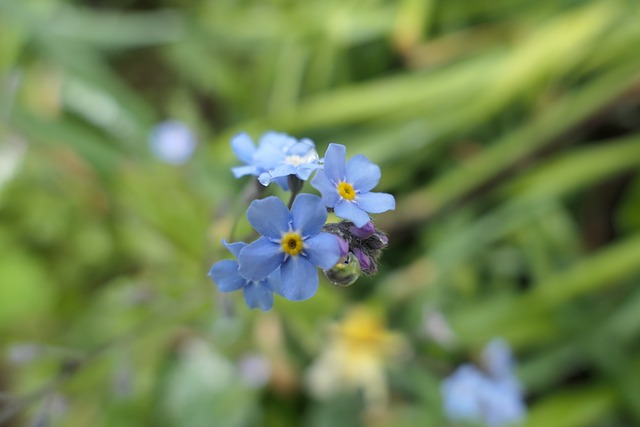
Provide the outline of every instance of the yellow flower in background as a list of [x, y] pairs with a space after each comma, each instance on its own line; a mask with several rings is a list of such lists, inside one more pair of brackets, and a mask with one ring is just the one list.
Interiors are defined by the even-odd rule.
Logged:
[[341, 323], [332, 326], [325, 349], [311, 366], [307, 374], [307, 383], [312, 394], [322, 398], [333, 394], [338, 391], [347, 389], [362, 390], [367, 405], [385, 405], [387, 401], [387, 385], [385, 373], [385, 367], [408, 353], [408, 345], [404, 337], [387, 329], [383, 318], [377, 313], [362, 306], [350, 310]]

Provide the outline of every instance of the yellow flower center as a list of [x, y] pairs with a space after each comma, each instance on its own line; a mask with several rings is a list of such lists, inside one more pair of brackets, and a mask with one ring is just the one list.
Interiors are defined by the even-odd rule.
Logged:
[[284, 252], [290, 255], [298, 255], [303, 249], [303, 241], [301, 237], [298, 233], [294, 232], [289, 232], [284, 235], [281, 240], [281, 246]]
[[342, 182], [337, 185], [337, 190], [340, 196], [345, 199], [350, 201], [354, 199], [356, 195], [355, 191], [352, 185], [346, 182]]

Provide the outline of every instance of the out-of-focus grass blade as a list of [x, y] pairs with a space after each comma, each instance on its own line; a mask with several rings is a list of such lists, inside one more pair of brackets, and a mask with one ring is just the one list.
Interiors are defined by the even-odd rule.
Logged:
[[[273, 127], [292, 131], [371, 120], [378, 120], [387, 115], [397, 121], [405, 121], [419, 117], [427, 120], [433, 129], [431, 133], [441, 137], [480, 124], [505, 107], [511, 98], [523, 92], [530, 93], [533, 85], [546, 75], [561, 76], [573, 70], [574, 74], [581, 71], [572, 69], [576, 63], [594, 54], [592, 43], [599, 44], [598, 36], [616, 17], [616, 7], [600, 2], [569, 12], [532, 34], [520, 47], [537, 60], [523, 71], [519, 65], [522, 61], [521, 49], [512, 49], [505, 52], [491, 51], [471, 59], [422, 75], [404, 75], [355, 86], [342, 88], [306, 99], [294, 109], [269, 118], [267, 125], [261, 121], [244, 123], [243, 127]], [[564, 43], [552, 43], [553, 50], [549, 51], [549, 40], [557, 37], [559, 32]], [[424, 146], [427, 141], [415, 141], [412, 148]], [[391, 145], [388, 141], [375, 149], [382, 149]], [[400, 157], [398, 149], [391, 158]], [[596, 51], [606, 50], [607, 46], [603, 45]], [[635, 40], [626, 40], [631, 45]]]
[[518, 376], [524, 383], [528, 394], [541, 393], [552, 384], [556, 384], [559, 379], [560, 373], [583, 368], [586, 358], [581, 346], [577, 345], [572, 342], [568, 342], [548, 348], [542, 353], [538, 355], [534, 358], [530, 359], [519, 365]]
[[576, 265], [539, 285], [525, 298], [529, 300], [522, 302], [544, 307], [552, 307], [557, 306], [579, 296], [614, 286], [616, 281], [626, 278], [640, 271], [640, 235], [636, 234], [600, 250], [594, 254], [585, 258]]
[[552, 200], [561, 198], [613, 175], [622, 172], [640, 164], [640, 136], [631, 137], [609, 141], [600, 145], [569, 151], [564, 155], [543, 164], [529, 173], [507, 184], [505, 193], [513, 195], [513, 199], [501, 207], [476, 220], [469, 226], [450, 236], [434, 249], [432, 256], [442, 269], [453, 268], [470, 255], [484, 250], [489, 244], [537, 218], [546, 214], [553, 206]]
[[79, 42], [97, 48], [119, 49], [147, 46], [177, 41], [183, 36], [185, 26], [180, 16], [175, 11], [159, 10], [152, 12], [140, 12], [96, 11], [86, 8], [80, 8], [58, 2], [32, 2], [0, 1], [0, 11], [18, 26], [22, 27], [31, 35], [37, 38], [46, 38], [56, 43], [62, 44]]
[[139, 47], [176, 42], [184, 36], [185, 25], [180, 17], [175, 11], [163, 10], [142, 13], [98, 11], [76, 8], [67, 5], [57, 10], [50, 20], [47, 35], [60, 38], [59, 43], [67, 43], [71, 40], [83, 42], [99, 48], [120, 49]]
[[385, 4], [381, 3], [332, 1], [308, 1], [301, 3], [292, 3], [283, 8], [267, 8], [260, 4], [241, 7], [225, 5], [220, 2], [207, 2], [202, 9], [201, 18], [212, 35], [222, 35], [226, 38], [249, 44], [266, 42], [288, 38], [295, 34], [299, 39], [320, 37], [330, 39], [343, 46], [349, 46], [381, 38], [390, 32], [394, 23], [392, 18], [397, 10], [396, 4]]
[[[40, 45], [45, 53], [62, 66], [73, 76], [67, 88], [67, 95], [93, 94], [107, 100], [117, 111], [117, 116], [126, 121], [130, 129], [123, 129], [114, 132], [119, 136], [126, 139], [130, 142], [146, 135], [147, 128], [154, 122], [154, 113], [151, 107], [133, 92], [108, 68], [103, 59], [94, 51], [80, 44], [67, 43], [62, 46], [47, 40], [40, 40]], [[82, 106], [73, 104], [75, 102], [82, 102], [82, 98], [73, 98], [65, 100], [71, 102], [75, 108], [81, 110]], [[111, 123], [104, 123], [102, 127], [107, 126]]]
[[611, 388], [603, 385], [597, 385], [584, 388], [561, 391], [537, 404], [530, 410], [525, 425], [527, 427], [551, 426], [558, 427], [583, 427], [589, 425], [605, 416], [614, 409], [616, 402], [615, 393]]
[[[66, 101], [72, 109], [81, 114], [86, 113], [89, 119], [107, 131], [112, 132], [121, 139], [134, 140], [146, 135], [147, 128], [153, 120], [153, 110], [127, 87], [122, 82], [106, 64], [105, 59], [88, 43], [80, 37], [65, 39], [55, 36], [58, 30], [78, 35], [80, 30], [83, 34], [116, 41], [119, 36], [133, 40], [136, 36], [149, 41], [143, 33], [151, 28], [156, 34], [171, 33], [171, 25], [151, 15], [149, 17], [121, 15], [108, 17], [102, 23], [100, 13], [80, 12], [70, 8], [60, 8], [52, 3], [37, 8], [33, 2], [0, 2], [0, 10], [5, 13], [28, 35], [36, 50], [49, 61], [59, 66], [72, 76], [66, 86]], [[111, 105], [111, 115], [106, 111], [95, 111], [100, 106]], [[81, 29], [75, 27], [80, 24], [89, 26]], [[118, 120], [107, 121], [110, 116]], [[102, 119], [102, 123], [97, 123], [98, 116]], [[138, 28], [141, 23], [140, 18], [146, 23]], [[112, 33], [108, 35], [99, 33], [108, 33], [110, 28]], [[99, 96], [101, 102], [95, 102]], [[157, 24], [167, 24], [162, 27]]]
[[585, 188], [612, 175], [637, 166], [640, 162], [640, 136], [633, 135], [625, 138], [603, 141], [597, 145], [582, 149], [572, 150], [560, 156], [550, 159], [528, 174], [516, 179], [506, 185], [508, 193], [519, 199], [529, 200], [534, 199], [561, 197], [574, 191]]
[[640, 419], [640, 387], [637, 382], [637, 377], [630, 375], [633, 371], [630, 361], [631, 359], [620, 343], [613, 340], [607, 335], [601, 334], [593, 334], [586, 339], [586, 347], [589, 352], [592, 359], [597, 365], [602, 373], [612, 380], [620, 394], [624, 402], [638, 422]]
[[486, 103], [504, 105], [505, 101], [522, 95], [523, 90], [530, 91], [540, 86], [540, 81], [552, 75], [564, 75], [582, 59], [590, 55], [592, 45], [603, 31], [618, 13], [617, 2], [592, 2], [581, 8], [562, 14], [534, 31], [507, 57], [487, 89]]
[[[495, 296], [492, 301], [463, 308], [452, 314], [451, 321], [455, 330], [466, 339], [481, 340], [488, 339], [499, 331], [513, 330], [515, 325], [523, 325], [517, 336], [521, 340], [534, 339], [525, 333], [528, 324], [535, 331], [535, 325], [538, 321], [547, 320], [555, 321], [549, 316], [561, 305], [575, 298], [616, 286], [616, 283], [640, 272], [640, 235], [635, 235], [613, 244], [588, 257], [583, 258], [568, 270], [560, 272], [535, 286], [531, 292], [522, 296], [509, 299], [508, 303], [497, 305]], [[541, 335], [536, 332], [539, 339], [547, 333]]]
[[10, 122], [23, 134], [33, 140], [46, 144], [66, 144], [82, 156], [98, 170], [104, 173], [112, 172], [115, 165], [122, 152], [118, 150], [113, 142], [98, 133], [93, 129], [68, 119], [54, 120], [46, 120], [33, 115], [16, 105]]
[[[557, 136], [594, 113], [627, 89], [638, 82], [637, 69], [640, 61], [633, 61], [624, 66], [608, 73], [583, 89], [570, 93], [546, 110], [530, 124], [516, 130], [491, 146], [466, 164], [444, 175], [428, 186], [400, 199], [393, 221], [403, 223], [412, 223], [426, 219], [447, 205], [496, 175], [506, 167], [524, 158], [551, 141]], [[393, 227], [393, 224], [385, 222], [384, 227]]]

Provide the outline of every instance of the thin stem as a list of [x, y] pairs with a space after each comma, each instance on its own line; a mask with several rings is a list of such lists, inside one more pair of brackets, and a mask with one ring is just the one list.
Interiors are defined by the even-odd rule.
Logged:
[[287, 205], [288, 209], [290, 210], [297, 196], [300, 192], [303, 186], [303, 181], [298, 178], [294, 175], [288, 175], [288, 184], [291, 192], [291, 196]]

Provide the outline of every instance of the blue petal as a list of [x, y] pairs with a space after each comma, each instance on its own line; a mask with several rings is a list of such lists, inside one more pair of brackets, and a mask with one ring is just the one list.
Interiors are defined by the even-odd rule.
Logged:
[[461, 366], [450, 376], [443, 381], [441, 390], [445, 412], [448, 418], [455, 421], [464, 420], [478, 422], [482, 420], [482, 404], [481, 400], [483, 391], [488, 383], [488, 379], [478, 370], [472, 365], [465, 364]]
[[285, 153], [289, 147], [293, 146], [297, 142], [296, 139], [285, 133], [281, 132], [271, 131], [267, 131], [260, 137], [259, 144], [259, 148], [275, 149], [280, 152]]
[[242, 132], [233, 137], [231, 141], [232, 148], [237, 157], [244, 163], [249, 165], [253, 163], [253, 156], [256, 150], [256, 148], [252, 140], [248, 134]]
[[359, 154], [352, 157], [348, 162], [346, 166], [346, 181], [353, 185], [354, 189], [364, 193], [368, 192], [378, 184], [381, 176], [381, 172], [379, 167], [370, 161], [362, 154]]
[[273, 169], [281, 163], [286, 156], [286, 150], [297, 142], [294, 138], [282, 133], [272, 132], [267, 132], [261, 137], [259, 145], [254, 156], [254, 163], [260, 170], [262, 172]]
[[510, 378], [512, 374], [514, 363], [509, 345], [504, 339], [495, 338], [485, 347], [481, 355], [482, 362], [489, 374], [496, 378]]
[[292, 206], [291, 213], [292, 223], [293, 229], [299, 232], [304, 238], [318, 234], [326, 222], [328, 214], [324, 205], [320, 197], [310, 194], [299, 194], [296, 198]]
[[311, 181], [311, 185], [315, 188], [320, 192], [322, 196], [322, 200], [325, 205], [329, 207], [334, 207], [340, 198], [338, 194], [336, 185], [330, 182], [324, 171], [319, 170]]
[[322, 165], [321, 165], [317, 163], [309, 163], [301, 165], [300, 165], [296, 168], [296, 172], [295, 173], [298, 178], [305, 181], [308, 180], [312, 173], [316, 170], [322, 168]]
[[250, 175], [258, 176], [258, 170], [255, 166], [249, 165], [248, 166], [244, 166], [234, 167], [231, 169], [233, 174], [235, 178], [239, 178], [243, 176]]
[[239, 251], [247, 245], [247, 243], [243, 242], [239, 242], [229, 243], [225, 240], [223, 238], [222, 243], [235, 257], [238, 257]]
[[318, 275], [316, 267], [304, 257], [299, 256], [290, 256], [283, 264], [281, 268], [282, 284], [282, 288], [283, 296], [289, 300], [294, 301], [300, 301], [305, 300], [311, 297], [316, 293], [318, 286]]
[[240, 275], [248, 280], [262, 280], [275, 270], [284, 260], [284, 253], [279, 244], [273, 242], [267, 238], [261, 237], [241, 250], [238, 256], [239, 267], [238, 271]]
[[324, 170], [329, 180], [335, 183], [338, 183], [345, 180], [346, 176], [346, 164], [345, 166], [346, 158], [346, 147], [343, 145], [331, 143], [328, 147], [325, 154], [324, 163]]
[[278, 177], [271, 180], [274, 182], [278, 185], [285, 191], [289, 191], [288, 180], [288, 178], [286, 177]]
[[307, 156], [311, 154], [315, 157], [317, 154], [315, 151], [315, 144], [309, 139], [305, 138], [288, 148], [287, 155], [296, 155], [302, 157]]
[[515, 424], [523, 419], [526, 411], [523, 400], [521, 395], [508, 386], [504, 386], [501, 382], [488, 381], [488, 384], [483, 388], [481, 397], [482, 401], [483, 412], [485, 417], [485, 422], [490, 426], [496, 427]]
[[250, 223], [256, 231], [265, 236], [276, 240], [280, 240], [283, 233], [289, 232], [289, 225], [291, 220], [289, 211], [282, 201], [274, 195], [260, 200], [254, 200], [250, 205], [246, 214]]
[[395, 199], [391, 194], [371, 192], [357, 195], [356, 200], [359, 207], [365, 211], [371, 213], [380, 213], [395, 209]]
[[334, 212], [338, 217], [350, 220], [358, 227], [364, 226], [370, 219], [369, 215], [364, 211], [358, 207], [355, 203], [345, 200], [341, 200], [334, 206]]
[[214, 281], [217, 285], [220, 291], [225, 292], [231, 292], [239, 289], [246, 285], [246, 280], [241, 277], [238, 272], [238, 263], [233, 260], [223, 260], [214, 264], [208, 274]]
[[267, 186], [274, 179], [280, 177], [285, 177], [296, 173], [296, 167], [292, 165], [286, 164], [282, 164], [274, 169], [263, 173], [259, 176], [259, 180], [263, 185]]
[[267, 311], [271, 309], [273, 305], [273, 294], [270, 289], [266, 286], [264, 282], [250, 282], [243, 290], [246, 304], [251, 308], [259, 308], [263, 311]]
[[283, 296], [282, 288], [282, 284], [281, 273], [280, 269], [277, 269], [265, 279], [264, 283], [269, 287], [271, 291], [279, 295]]
[[312, 263], [323, 269], [328, 269], [334, 266], [338, 261], [341, 255], [340, 243], [337, 236], [329, 233], [322, 232], [304, 241], [304, 252]]

